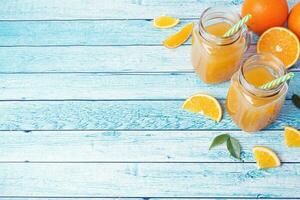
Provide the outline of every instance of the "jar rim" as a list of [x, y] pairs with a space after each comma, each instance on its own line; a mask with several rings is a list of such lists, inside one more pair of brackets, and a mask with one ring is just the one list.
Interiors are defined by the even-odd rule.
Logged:
[[241, 19], [240, 15], [232, 9], [226, 9], [225, 11], [223, 7], [217, 7], [219, 6], [215, 7], [209, 7], [204, 10], [200, 16], [198, 27], [199, 29], [199, 34], [201, 34], [204, 39], [208, 41], [214, 42], [220, 45], [227, 45], [232, 43], [239, 39], [239, 38], [242, 34], [244, 32], [247, 30], [247, 26], [245, 25], [244, 25], [234, 34], [230, 36], [224, 37], [219, 37], [209, 33], [206, 30], [204, 22], [205, 17], [210, 14], [213, 13], [217, 14], [218, 12], [220, 15], [221, 16], [217, 18], [221, 18], [229, 20], [228, 19], [228, 17], [226, 18], [225, 14], [230, 15], [237, 20], [236, 21], [235, 23]]
[[282, 76], [286, 74], [287, 72], [285, 66], [282, 61], [271, 53], [267, 52], [263, 52], [265, 53], [256, 53], [250, 56], [246, 59], [243, 62], [239, 70], [239, 81], [243, 87], [244, 88], [249, 92], [254, 95], [264, 97], [266, 97], [275, 95], [282, 90], [282, 88], [286, 85], [287, 87], [287, 83], [285, 82], [282, 83], [276, 87], [272, 89], [263, 89], [255, 86], [247, 81], [245, 77], [244, 68], [246, 64], [252, 60], [256, 59], [260, 57], [270, 57], [271, 60], [275, 62], [279, 69], [280, 70], [279, 75], [280, 76]]

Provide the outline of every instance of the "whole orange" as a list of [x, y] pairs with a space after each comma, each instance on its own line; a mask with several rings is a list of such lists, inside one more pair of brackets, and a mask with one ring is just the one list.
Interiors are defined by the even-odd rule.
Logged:
[[288, 28], [295, 33], [298, 37], [300, 40], [300, 2], [296, 4], [292, 9], [288, 18]]
[[252, 18], [248, 21], [247, 25], [251, 28], [251, 30], [257, 33], [257, 34], [261, 34], [268, 29], [272, 27], [279, 26], [283, 26], [288, 17], [288, 5], [286, 0], [245, 0], [242, 7], [242, 16], [244, 16], [248, 14], [252, 14]]

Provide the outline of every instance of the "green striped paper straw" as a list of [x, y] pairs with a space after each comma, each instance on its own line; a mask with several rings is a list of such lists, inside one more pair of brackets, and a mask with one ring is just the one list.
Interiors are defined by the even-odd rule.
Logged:
[[252, 16], [249, 14], [248, 14], [245, 16], [234, 25], [222, 36], [224, 37], [228, 37], [234, 34], [246, 23], [247, 23], [247, 22]]
[[271, 89], [278, 86], [279, 85], [284, 82], [293, 78], [294, 77], [294, 73], [291, 72], [287, 74], [276, 79], [265, 84], [259, 87], [262, 89]]

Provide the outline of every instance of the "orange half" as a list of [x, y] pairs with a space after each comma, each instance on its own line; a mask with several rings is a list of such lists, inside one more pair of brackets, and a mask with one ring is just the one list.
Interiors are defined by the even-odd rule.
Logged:
[[194, 23], [193, 22], [186, 25], [179, 31], [173, 35], [172, 35], [165, 40], [163, 41], [163, 45], [168, 48], [175, 48], [179, 46], [185, 42], [190, 36], [192, 32]]
[[277, 167], [281, 165], [281, 163], [278, 157], [274, 151], [267, 147], [259, 146], [257, 146], [253, 148], [253, 152], [257, 165], [257, 167], [261, 169], [268, 168], [273, 168]]
[[221, 107], [219, 103], [214, 97], [204, 94], [195, 94], [190, 97], [183, 103], [182, 108], [188, 111], [195, 113], [199, 113], [203, 114], [208, 117], [218, 122], [221, 120], [222, 116], [222, 111]]
[[176, 26], [180, 21], [179, 19], [171, 17], [172, 16], [167, 16], [164, 15], [156, 17], [153, 21], [153, 26], [157, 28], [170, 28]]
[[282, 27], [276, 27], [269, 29], [262, 34], [258, 41], [257, 46], [257, 51], [258, 53], [265, 52], [270, 52], [281, 60], [287, 68], [288, 68], [295, 64], [297, 61], [299, 57], [300, 52], [300, 48], [299, 41], [297, 37], [294, 33], [287, 29]]
[[285, 141], [285, 142], [288, 147], [300, 147], [300, 131], [299, 131], [296, 129], [292, 127], [285, 127], [284, 133]]

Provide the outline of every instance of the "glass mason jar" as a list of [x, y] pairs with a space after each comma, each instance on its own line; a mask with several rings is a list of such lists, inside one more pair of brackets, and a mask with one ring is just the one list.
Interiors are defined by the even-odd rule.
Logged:
[[192, 63], [196, 72], [205, 83], [218, 83], [226, 81], [230, 79], [233, 73], [237, 71], [240, 65], [240, 62], [245, 52], [248, 48], [251, 42], [251, 37], [246, 26], [244, 26], [236, 33], [228, 37], [221, 37], [225, 33], [224, 29], [227, 25], [227, 30], [240, 20], [240, 16], [236, 13], [230, 10], [222, 8], [207, 8], [202, 14], [199, 21], [199, 25], [194, 28], [192, 35], [192, 50], [191, 55], [192, 59]]
[[[274, 121], [279, 113], [285, 101], [285, 97], [287, 93], [288, 87], [288, 83], [283, 83], [272, 89], [260, 89], [256, 84], [262, 85], [261, 81], [267, 80], [271, 74], [272, 80], [286, 74], [286, 69], [283, 63], [276, 57], [269, 53], [265, 53], [263, 54], [256, 54], [248, 58], [242, 65], [239, 71], [234, 74], [231, 80], [231, 85], [228, 91], [226, 107], [229, 114], [237, 125], [243, 130], [247, 132], [255, 132], [260, 130]], [[251, 70], [253, 73], [250, 81], [248, 74], [251, 74]]]

